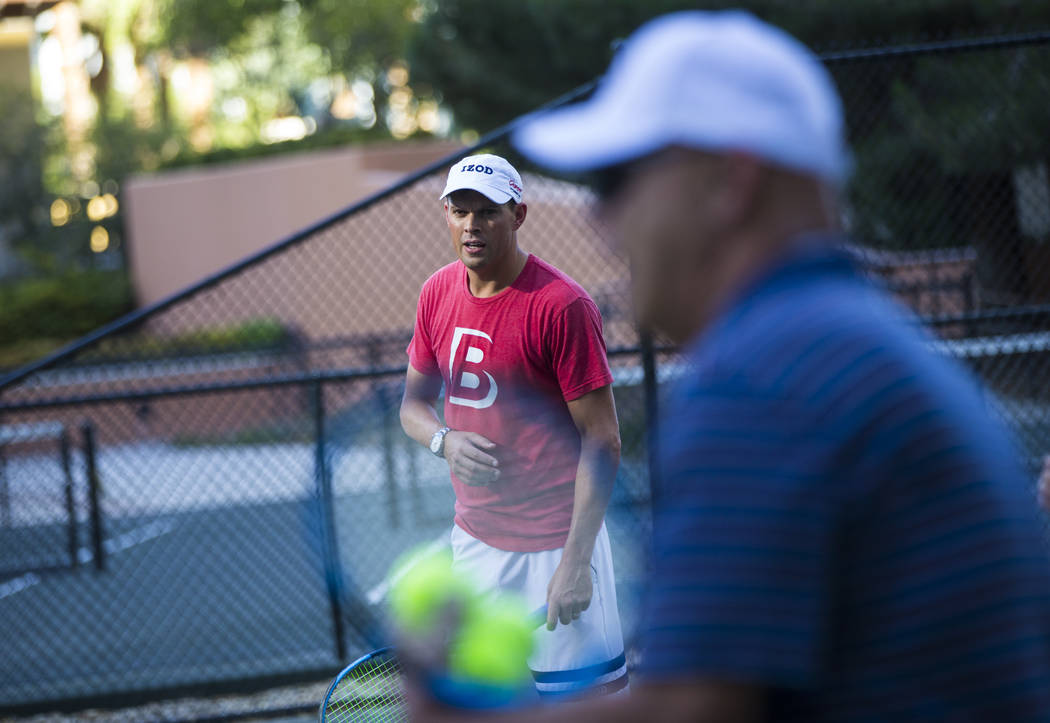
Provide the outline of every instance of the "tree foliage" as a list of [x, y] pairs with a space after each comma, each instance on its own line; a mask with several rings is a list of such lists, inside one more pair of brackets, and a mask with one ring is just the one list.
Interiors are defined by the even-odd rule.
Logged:
[[249, 24], [255, 18], [279, 12], [285, 4], [283, 0], [144, 0], [137, 13], [143, 44], [152, 49], [169, 49], [177, 55], [198, 57], [229, 44], [246, 32]]
[[363, 73], [374, 74], [403, 59], [405, 47], [413, 27], [413, 11], [418, 7], [418, 0], [299, 0], [306, 16], [305, 24], [311, 41], [324, 48], [334, 66], [352, 76]]
[[[169, 53], [176, 58], [206, 58], [217, 65], [217, 106], [232, 97], [248, 102], [252, 115], [270, 118], [276, 114], [307, 113], [315, 109], [319, 83], [333, 74], [342, 74], [349, 84], [360, 78], [372, 85], [377, 108], [373, 119], [385, 117], [387, 95], [386, 70], [403, 61], [405, 46], [413, 25], [413, 12], [418, 10], [419, 0], [141, 0], [135, 25], [139, 44], [151, 52]], [[247, 139], [243, 136], [225, 138], [225, 142], [246, 145]], [[320, 126], [331, 120], [321, 114]], [[384, 128], [379, 124], [376, 135], [384, 135]], [[373, 120], [367, 120], [366, 127], [372, 127]]]
[[[523, 0], [493, 3], [487, 0], [433, 0], [410, 40], [408, 54], [416, 80], [432, 85], [454, 112], [459, 124], [486, 132], [602, 74], [619, 42], [644, 22], [666, 12], [689, 9], [723, 10], [725, 3], [708, 0], [651, 0], [642, 4], [633, 0]], [[737, 4], [770, 22], [782, 27], [819, 52], [966, 37], [1050, 27], [1050, 4], [997, 0], [742, 0]]]
[[49, 129], [37, 122], [32, 104], [26, 101], [24, 92], [0, 85], [0, 107], [4, 107], [4, 121], [0, 126], [0, 231], [15, 250], [26, 247], [28, 240], [47, 230], [47, 195], [42, 185], [42, 168], [45, 145]]

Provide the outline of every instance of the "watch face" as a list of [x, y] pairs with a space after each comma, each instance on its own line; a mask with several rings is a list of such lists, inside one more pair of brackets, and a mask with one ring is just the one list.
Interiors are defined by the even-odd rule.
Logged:
[[430, 450], [436, 454], [440, 451], [442, 444], [443, 439], [443, 435], [439, 432], [432, 437], [430, 445]]

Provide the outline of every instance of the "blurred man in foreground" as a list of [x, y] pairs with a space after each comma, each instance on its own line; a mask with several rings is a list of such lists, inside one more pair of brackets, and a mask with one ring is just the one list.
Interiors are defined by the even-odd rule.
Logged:
[[[514, 140], [531, 160], [561, 171], [600, 173], [603, 216], [630, 262], [639, 322], [681, 344], [690, 363], [661, 421], [661, 505], [655, 512], [651, 575], [641, 628], [642, 652], [629, 699], [517, 712], [508, 719], [589, 721], [872, 720], [1047, 720], [1050, 715], [1050, 566], [1029, 493], [1006, 434], [989, 418], [973, 382], [952, 362], [931, 353], [914, 321], [867, 283], [837, 246], [835, 197], [849, 172], [840, 103], [829, 76], [814, 56], [794, 39], [744, 13], [686, 12], [652, 21], [629, 38], [592, 100], [527, 120]], [[453, 712], [417, 705], [417, 716], [454, 716]]]

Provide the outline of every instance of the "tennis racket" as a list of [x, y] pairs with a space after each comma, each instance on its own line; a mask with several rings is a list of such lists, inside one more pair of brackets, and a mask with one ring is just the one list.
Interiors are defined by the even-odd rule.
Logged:
[[[402, 681], [401, 668], [392, 647], [384, 647], [369, 653], [356, 660], [339, 673], [331, 684], [320, 706], [319, 719], [321, 723], [395, 723], [408, 720], [408, 712]], [[543, 605], [530, 615], [537, 628], [546, 622], [547, 606]]]

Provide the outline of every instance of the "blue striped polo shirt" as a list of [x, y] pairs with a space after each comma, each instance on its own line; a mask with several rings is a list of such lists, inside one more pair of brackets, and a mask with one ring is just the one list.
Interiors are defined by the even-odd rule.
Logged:
[[969, 720], [993, 721], [1050, 720], [1050, 564], [1034, 499], [1006, 433], [991, 417], [973, 379], [951, 360], [933, 354], [916, 322], [861, 277], [846, 256], [826, 247], [799, 249], [741, 294], [726, 312], [687, 350], [688, 371], [668, 400], [661, 424], [662, 486], [654, 521], [652, 572], [643, 619], [640, 673], [649, 679], [713, 678], [753, 682], [770, 690], [771, 719], [808, 721]]

